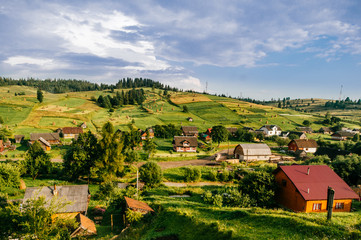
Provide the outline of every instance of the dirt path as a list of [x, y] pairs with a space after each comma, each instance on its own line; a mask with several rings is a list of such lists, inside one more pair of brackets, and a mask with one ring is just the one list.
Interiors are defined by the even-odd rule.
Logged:
[[[197, 159], [195, 160], [174, 161], [158, 162], [157, 162], [158, 164], [162, 169], [163, 170], [170, 168], [174, 168], [186, 166], [210, 166], [219, 165], [219, 163], [217, 163], [213, 160], [199, 159]], [[137, 167], [139, 167], [146, 163], [147, 162], [141, 162], [137, 164]]]
[[170, 187], [179, 187], [196, 186], [221, 186], [225, 185], [225, 183], [215, 182], [202, 182], [190, 183], [186, 183], [170, 182], [163, 182], [164, 185]]

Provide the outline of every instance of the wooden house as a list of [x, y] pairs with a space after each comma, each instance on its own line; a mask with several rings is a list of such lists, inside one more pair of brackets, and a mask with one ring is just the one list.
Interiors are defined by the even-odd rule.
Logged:
[[31, 133], [30, 136], [30, 144], [32, 144], [36, 141], [39, 141], [40, 137], [41, 137], [45, 140], [50, 144], [53, 145], [57, 145], [61, 144], [59, 133], [58, 133], [52, 132], [54, 133]]
[[46, 151], [50, 151], [51, 149], [51, 144], [43, 138], [41, 136], [38, 141], [43, 149]]
[[318, 148], [317, 142], [313, 139], [293, 139], [288, 145], [288, 150], [291, 151], [295, 152], [298, 151], [304, 151], [307, 153], [315, 153], [317, 150], [317, 146]]
[[149, 128], [145, 131], [141, 130], [140, 129], [141, 137], [142, 140], [146, 140], [147, 139], [147, 135], [149, 132], [149, 136], [148, 138], [150, 139], [154, 138], [154, 132], [153, 128]]
[[327, 196], [328, 187], [333, 188], [335, 192], [333, 206], [333, 211], [338, 212], [349, 212], [351, 209], [352, 200], [360, 197], [330, 168], [325, 165], [292, 165], [290, 166], [279, 166], [274, 172], [276, 182], [279, 187], [276, 198], [277, 202], [285, 207], [293, 210], [297, 212], [326, 212]]
[[304, 133], [312, 133], [313, 131], [314, 130], [310, 127], [297, 127], [297, 130]]
[[5, 149], [3, 142], [3, 140], [0, 140], [0, 152], [3, 152]]
[[193, 126], [182, 126], [181, 129], [182, 131], [182, 135], [185, 136], [193, 136], [198, 137], [198, 131], [197, 127]]
[[55, 185], [51, 187], [30, 187], [26, 188], [25, 194], [23, 199], [23, 203], [24, 203], [31, 198], [39, 196], [45, 196], [46, 202], [50, 203], [51, 199], [55, 197], [62, 200], [66, 202], [72, 202], [57, 213], [81, 213], [86, 215], [90, 198], [90, 194], [89, 190], [88, 185], [69, 185], [57, 186]]
[[259, 129], [259, 130], [263, 131], [266, 137], [271, 136], [275, 136], [273, 135], [280, 136], [282, 131], [280, 127], [276, 125], [265, 125], [263, 126]]
[[81, 128], [86, 129], [87, 127], [87, 126], [86, 122], [83, 122], [80, 126]]
[[65, 127], [61, 129], [61, 132], [65, 140], [66, 139], [77, 139], [79, 135], [79, 134], [83, 133], [83, 128], [81, 127]]
[[349, 139], [352, 139], [353, 137], [356, 133], [348, 131], [340, 131], [336, 132], [331, 135], [331, 139], [333, 140], [337, 140], [341, 141]]
[[16, 143], [21, 143], [24, 139], [25, 136], [23, 135], [14, 135], [15, 144]]
[[229, 133], [232, 137], [235, 137], [236, 133], [238, 129], [239, 128], [233, 127], [228, 127], [230, 128], [226, 128]]
[[319, 130], [320, 133], [327, 134], [332, 134], [333, 132], [331, 128], [329, 127], [321, 127]]
[[235, 158], [240, 160], [241, 161], [262, 161], [269, 160], [271, 156], [271, 151], [268, 145], [266, 144], [240, 144], [235, 147], [234, 152], [234, 156]]
[[126, 202], [126, 207], [127, 209], [131, 209], [133, 211], [139, 212], [143, 214], [148, 214], [146, 213], [154, 212], [154, 211], [149, 205], [144, 202], [143, 202], [126, 197], [124, 197]]
[[198, 143], [197, 141], [197, 137], [193, 136], [192, 137], [182, 136], [174, 136], [174, 138], [173, 143], [172, 141], [174, 151], [179, 152], [196, 152], [197, 150]]

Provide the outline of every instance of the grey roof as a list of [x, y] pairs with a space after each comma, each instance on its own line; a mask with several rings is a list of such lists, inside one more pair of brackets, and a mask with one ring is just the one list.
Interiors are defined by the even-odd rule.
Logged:
[[271, 155], [271, 151], [268, 145], [266, 144], [239, 144], [235, 149], [235, 150], [239, 147], [241, 147], [243, 150], [244, 155], [249, 156], [267, 155]]
[[15, 139], [19, 139], [19, 140], [24, 138], [26, 136], [22, 135], [14, 135], [14, 139], [17, 140]]
[[355, 134], [355, 133], [347, 131], [339, 131], [331, 135], [332, 136], [348, 137], [350, 138], [354, 136]]
[[198, 145], [197, 141], [197, 137], [193, 136], [192, 137], [188, 136], [174, 136], [173, 144], [176, 146], [183, 146], [183, 142], [186, 141], [188, 141], [190, 143], [190, 147], [197, 147]]
[[54, 141], [58, 140], [60, 141], [59, 133], [58, 133], [52, 132], [54, 133], [31, 133], [30, 136], [30, 141], [35, 141], [39, 140], [40, 136], [41, 137], [47, 141]]
[[314, 130], [310, 127], [297, 127], [298, 130], [303, 131], [311, 132]]
[[[58, 198], [63, 200], [66, 202], [72, 202], [68, 205], [63, 209], [59, 212], [87, 212], [89, 191], [88, 185], [66, 185], [64, 186], [56, 186], [56, 190], [58, 191]], [[30, 187], [26, 189], [25, 194], [23, 200], [23, 204], [28, 200], [37, 196], [44, 196], [49, 204], [54, 195], [53, 193], [54, 189], [54, 186], [50, 187]]]
[[266, 128], [268, 130], [272, 131], [274, 126], [275, 127], [277, 127], [275, 128], [279, 131], [281, 131], [281, 128], [279, 126], [275, 125], [265, 125], [260, 128]]
[[225, 128], [232, 134], [233, 134], [237, 132], [238, 128], [234, 127], [228, 127], [230, 128]]

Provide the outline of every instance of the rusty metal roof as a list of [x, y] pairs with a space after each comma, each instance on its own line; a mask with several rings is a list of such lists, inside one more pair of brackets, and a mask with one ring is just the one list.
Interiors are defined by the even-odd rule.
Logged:
[[129, 208], [133, 209], [134, 210], [140, 210], [149, 212], [150, 211], [154, 212], [154, 210], [153, 209], [149, 207], [149, 205], [143, 202], [126, 197], [124, 197]]

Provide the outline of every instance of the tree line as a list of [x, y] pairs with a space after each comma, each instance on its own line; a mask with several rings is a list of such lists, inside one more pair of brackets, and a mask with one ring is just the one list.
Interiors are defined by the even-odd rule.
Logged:
[[132, 88], [147, 87], [155, 88], [164, 90], [181, 91], [177, 88], [173, 88], [168, 85], [165, 85], [157, 81], [145, 78], [124, 78], [120, 80], [115, 84], [108, 84], [100, 83], [102, 84], [93, 83], [84, 80], [70, 79], [46, 79], [44, 80], [32, 78], [26, 78], [14, 79], [6, 77], [0, 77], [0, 86], [7, 86], [14, 85], [34, 87], [48, 92], [55, 93], [77, 92], [84, 91], [109, 90], [120, 89]]
[[105, 95], [107, 96], [100, 95], [96, 101], [99, 106], [105, 108], [111, 109], [113, 108], [117, 108], [123, 105], [136, 105], [136, 104], [140, 105], [144, 102], [146, 98], [145, 93], [143, 89], [132, 89], [126, 92], [122, 91], [121, 93], [118, 91], [115, 96]]

